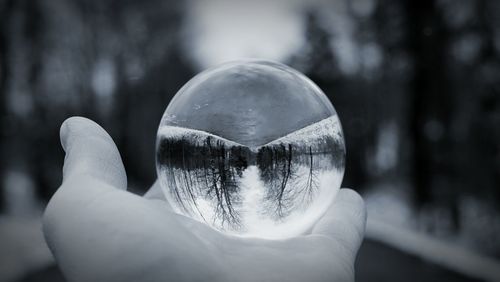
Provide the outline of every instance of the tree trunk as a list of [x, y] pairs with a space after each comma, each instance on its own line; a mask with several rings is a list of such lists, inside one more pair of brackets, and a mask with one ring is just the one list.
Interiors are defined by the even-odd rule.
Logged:
[[[453, 171], [452, 162], [450, 158], [453, 148], [453, 143], [449, 131], [453, 107], [446, 67], [449, 33], [446, 29], [439, 8], [434, 0], [406, 1], [407, 20], [407, 37], [408, 47], [414, 59], [413, 79], [410, 84], [412, 90], [409, 116], [411, 135], [413, 142], [413, 178], [416, 208], [420, 208], [426, 203], [437, 200], [448, 205], [449, 210], [452, 214], [452, 224], [458, 229], [458, 214], [456, 194], [452, 187]], [[436, 194], [441, 195], [441, 199], [433, 199]]]

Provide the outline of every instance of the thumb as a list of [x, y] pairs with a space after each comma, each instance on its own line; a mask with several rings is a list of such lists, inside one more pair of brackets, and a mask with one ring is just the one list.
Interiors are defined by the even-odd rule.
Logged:
[[354, 259], [361, 244], [364, 236], [367, 214], [365, 205], [363, 200], [359, 194], [353, 190], [344, 188], [339, 191], [334, 201], [323, 217], [317, 222], [312, 231], [312, 234], [321, 234], [333, 239], [337, 246], [341, 248]]
[[104, 129], [94, 122], [86, 118], [80, 117], [71, 117], [62, 124], [60, 131], [61, 144], [66, 153], [63, 170], [63, 183], [74, 176], [83, 175], [87, 175], [111, 185], [117, 188], [125, 190], [127, 186], [126, 174], [118, 149], [109, 135]]

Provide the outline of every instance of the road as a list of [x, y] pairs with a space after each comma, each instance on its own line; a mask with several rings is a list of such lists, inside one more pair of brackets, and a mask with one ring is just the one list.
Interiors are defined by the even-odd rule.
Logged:
[[[399, 282], [403, 281], [408, 282], [423, 282], [440, 282], [444, 281], [451, 282], [465, 282], [478, 281], [466, 277], [426, 262], [420, 259], [380, 243], [368, 239], [363, 243], [356, 262], [356, 282]], [[55, 282], [64, 282], [64, 279], [55, 265], [39, 272], [33, 273], [18, 282], [42, 282], [46, 281]]]
[[427, 282], [462, 282], [481, 281], [468, 278], [438, 266], [431, 264], [416, 257], [407, 254], [395, 249], [371, 240], [365, 240], [360, 250], [356, 263], [356, 282], [390, 282], [394, 281], [417, 282]]

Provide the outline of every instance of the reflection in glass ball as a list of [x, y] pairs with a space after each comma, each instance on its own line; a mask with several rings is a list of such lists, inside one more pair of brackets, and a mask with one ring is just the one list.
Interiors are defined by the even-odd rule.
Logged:
[[303, 75], [284, 65], [272, 62], [251, 60], [230, 63], [205, 71], [193, 78], [176, 94], [163, 115], [158, 132], [156, 158], [158, 175], [164, 194], [176, 212], [204, 222], [218, 230], [237, 235], [270, 238], [284, 238], [299, 235], [310, 228], [329, 206], [341, 184], [345, 163], [345, 146], [340, 122], [334, 108], [322, 91], [311, 81]]

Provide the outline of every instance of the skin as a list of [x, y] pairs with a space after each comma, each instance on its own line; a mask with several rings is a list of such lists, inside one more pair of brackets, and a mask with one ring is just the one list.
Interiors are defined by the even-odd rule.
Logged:
[[366, 220], [366, 210], [362, 198], [352, 190], [342, 188], [329, 209], [308, 234], [285, 240], [269, 240], [233, 237], [217, 232], [204, 224], [174, 213], [164, 198], [157, 182], [143, 198], [126, 191], [127, 185], [126, 173], [118, 151], [110, 136], [99, 125], [85, 118], [74, 117], [64, 121], [60, 132], [62, 145], [66, 153], [63, 170], [63, 183], [50, 201], [44, 214], [43, 227], [46, 240], [66, 278], [70, 281], [285, 281], [354, 281], [354, 261], [363, 238]]

